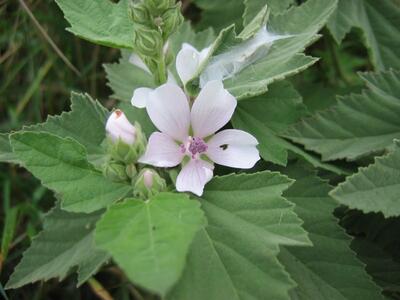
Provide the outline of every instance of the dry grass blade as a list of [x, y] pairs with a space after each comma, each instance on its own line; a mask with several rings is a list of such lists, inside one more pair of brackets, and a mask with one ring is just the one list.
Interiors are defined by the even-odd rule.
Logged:
[[45, 39], [51, 46], [53, 49], [57, 54], [71, 70], [79, 76], [81, 76], [81, 74], [78, 69], [74, 66], [62, 52], [50, 37], [44, 29], [37, 20], [29, 8], [24, 1], [25, 0], [19, 0], [19, 3], [29, 16], [34, 24], [38, 29]]

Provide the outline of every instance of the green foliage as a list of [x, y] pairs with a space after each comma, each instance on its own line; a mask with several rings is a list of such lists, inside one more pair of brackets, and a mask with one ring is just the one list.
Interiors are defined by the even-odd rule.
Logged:
[[216, 299], [287, 299], [288, 290], [296, 286], [277, 259], [280, 245], [304, 246], [311, 244], [305, 232], [301, 227], [301, 221], [293, 211], [293, 205], [281, 196], [282, 192], [293, 183], [290, 179], [277, 173], [265, 171], [260, 173], [235, 175], [214, 178], [207, 186], [201, 201], [203, 209], [208, 220], [208, 226], [198, 233], [192, 245], [185, 270], [181, 279], [170, 294], [168, 299]]
[[347, 178], [346, 181], [340, 184], [332, 191], [331, 196], [335, 198], [338, 202], [351, 208], [361, 210], [366, 213], [373, 212], [379, 212], [383, 213], [385, 217], [400, 216], [400, 146], [398, 141], [393, 152], [383, 157], [376, 158], [375, 163], [365, 168], [360, 168], [357, 173]]
[[57, 207], [47, 214], [45, 218], [43, 231], [34, 239], [31, 246], [24, 254], [21, 262], [19, 263], [7, 284], [6, 288], [17, 288], [26, 284], [41, 280], [48, 280], [51, 278], [57, 277], [61, 280], [65, 278], [69, 272], [78, 267], [78, 285], [86, 281], [108, 259], [108, 255], [103, 251], [97, 249], [94, 244], [94, 239], [93, 232], [95, 223], [99, 218], [103, 211], [99, 211], [91, 214], [76, 213], [72, 213], [62, 210]]
[[46, 121], [46, 122], [27, 127], [24, 127], [24, 130], [32, 131], [47, 132], [62, 137], [69, 137], [80, 143], [86, 149], [88, 158], [92, 163], [100, 163], [104, 157], [105, 151], [101, 144], [105, 138], [105, 132], [104, 128], [109, 113], [99, 102], [95, 101], [87, 94], [79, 94], [72, 92], [71, 97], [71, 112], [64, 112], [58, 116], [49, 116]]
[[400, 7], [394, 0], [382, 0], [378, 1], [372, 0], [339, 0], [338, 8], [334, 13], [328, 23], [328, 27], [336, 41], [340, 44], [352, 27], [358, 27], [364, 32], [366, 46], [371, 50], [372, 62], [377, 70], [383, 70], [393, 68], [400, 69], [400, 58], [397, 51], [400, 47], [400, 42], [399, 38], [400, 32]]
[[286, 38], [275, 41], [265, 56], [257, 61], [249, 67], [244, 69], [233, 77], [225, 80], [224, 85], [229, 91], [239, 99], [252, 97], [263, 93], [267, 91], [267, 86], [273, 82], [298, 73], [315, 63], [317, 59], [300, 54], [307, 46], [318, 38], [317, 33], [327, 21], [329, 17], [336, 7], [337, 2], [333, 0], [311, 0], [298, 7], [293, 7], [282, 14], [278, 15], [273, 15], [269, 18], [268, 25], [268, 29], [273, 33], [281, 35], [287, 35]]
[[132, 281], [145, 288], [163, 295], [167, 292], [179, 277], [184, 267], [185, 259], [191, 243], [196, 233], [205, 225], [206, 221], [200, 207], [200, 203], [196, 200], [190, 200], [187, 196], [169, 193], [162, 193], [146, 201], [128, 198], [124, 202], [111, 206], [96, 227], [96, 243], [99, 247], [108, 251]]
[[400, 262], [394, 260], [389, 253], [380, 248], [378, 245], [364, 238], [355, 238], [351, 244], [351, 248], [355, 251], [362, 262], [366, 264], [366, 269], [375, 281], [383, 290], [385, 295], [390, 297], [396, 299], [396, 294], [400, 293]]
[[33, 175], [41, 180], [43, 185], [51, 189], [62, 196], [62, 208], [72, 212], [92, 212], [104, 207], [117, 200], [123, 197], [130, 191], [131, 187], [127, 184], [111, 182], [104, 178], [101, 172], [97, 170], [88, 162], [86, 150], [81, 144], [70, 138], [62, 138], [49, 133], [39, 132], [23, 132], [12, 134], [10, 138], [13, 150], [18, 159]]
[[151, 74], [129, 62], [130, 55], [134, 54], [126, 49], [121, 52], [121, 57], [117, 63], [108, 64], [104, 64], [104, 68], [107, 75], [108, 82], [108, 86], [112, 89], [114, 93], [111, 97], [119, 100], [124, 101], [130, 102], [133, 92], [136, 88], [143, 87], [155, 87], [155, 84], [151, 75]]
[[399, 98], [400, 90], [400, 72], [392, 70], [387, 72], [361, 74], [369, 89], [358, 95], [350, 95], [339, 100], [337, 104], [328, 110], [316, 113], [312, 118], [304, 119], [289, 129], [285, 135], [294, 141], [305, 145], [306, 149], [314, 151], [322, 155], [324, 161], [346, 158], [352, 160], [371, 153], [391, 147], [393, 139], [400, 138], [400, 120], [398, 116], [400, 112]]
[[273, 14], [278, 14], [284, 12], [289, 6], [295, 2], [294, 0], [244, 0], [245, 9], [244, 11], [243, 18], [243, 22], [244, 26], [245, 26], [250, 23], [253, 19], [265, 5], [266, 4]]
[[111, 47], [120, 48], [133, 48], [133, 23], [130, 18], [128, 9], [129, 0], [122, 0], [117, 3], [113, 3], [109, 0], [102, 1], [80, 0], [55, 0], [62, 10], [66, 19], [67, 19], [71, 26], [68, 30], [78, 36], [91, 42]]
[[16, 162], [16, 158], [12, 151], [11, 147], [9, 143], [9, 134], [0, 134], [0, 162], [7, 162], [11, 163]]
[[330, 165], [321, 163], [319, 159], [307, 153], [297, 146], [287, 141], [280, 136], [288, 127], [298, 121], [307, 114], [307, 110], [303, 104], [301, 97], [289, 82], [283, 81], [272, 84], [269, 91], [265, 94], [240, 102], [233, 117], [232, 122], [235, 128], [241, 129], [251, 133], [258, 138], [260, 154], [263, 159], [281, 165], [286, 165], [288, 158], [288, 151], [298, 154], [315, 166], [329, 170], [336, 173], [341, 173], [341, 170]]
[[295, 211], [304, 222], [304, 227], [308, 232], [313, 248], [285, 247], [279, 256], [279, 258], [298, 285], [291, 293], [291, 299], [347, 299], [351, 300], [362, 299], [384, 299], [380, 294], [379, 288], [375, 286], [365, 271], [364, 266], [356, 257], [349, 247], [350, 239], [338, 225], [333, 213], [335, 209], [335, 202], [327, 195], [331, 188], [328, 184], [320, 179], [311, 171], [300, 165], [296, 165], [286, 169], [284, 173], [297, 180], [284, 194], [287, 199], [295, 204]]

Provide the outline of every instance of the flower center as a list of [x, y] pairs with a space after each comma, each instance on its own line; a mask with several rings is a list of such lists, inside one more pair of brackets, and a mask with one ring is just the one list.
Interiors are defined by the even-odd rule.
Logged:
[[205, 143], [203, 139], [196, 137], [189, 137], [187, 143], [180, 146], [183, 153], [185, 153], [185, 152], [189, 155], [191, 155], [193, 159], [198, 157], [198, 153], [199, 154], [206, 152], [208, 148], [207, 144]]

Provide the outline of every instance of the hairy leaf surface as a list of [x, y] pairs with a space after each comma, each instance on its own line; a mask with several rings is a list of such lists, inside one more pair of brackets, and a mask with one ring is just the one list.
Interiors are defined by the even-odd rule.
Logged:
[[306, 246], [310, 244], [306, 233], [301, 227], [301, 220], [294, 214], [292, 204], [281, 197], [282, 192], [293, 182], [289, 179], [276, 172], [265, 171], [260, 173], [222, 176], [214, 178], [207, 186], [201, 201], [203, 209], [208, 220], [208, 226], [198, 233], [191, 247], [186, 268], [181, 279], [170, 294], [168, 299], [207, 299], [211, 300], [230, 299], [287, 299], [288, 291], [294, 284], [277, 259], [280, 245]]
[[313, 247], [308, 248], [294, 247], [285, 247], [278, 257], [298, 285], [291, 293], [291, 299], [325, 299], [329, 300], [346, 299], [350, 300], [363, 299], [377, 300], [384, 299], [380, 294], [380, 289], [375, 285], [354, 253], [350, 248], [350, 239], [338, 224], [333, 214], [336, 203], [327, 195], [331, 188], [328, 184], [320, 179], [312, 172], [303, 167], [295, 166], [285, 170], [289, 176], [297, 180], [284, 194], [287, 199], [296, 204], [295, 211], [304, 221], [304, 228], [309, 232]]
[[117, 3], [107, 0], [55, 0], [60, 7], [71, 26], [68, 30], [80, 37], [94, 43], [117, 48], [133, 48], [133, 24], [129, 15], [129, 0], [122, 0]]
[[308, 118], [290, 128], [286, 135], [295, 142], [303, 144], [308, 149], [319, 153], [325, 161], [345, 158], [352, 161], [364, 155], [391, 147], [395, 138], [400, 138], [400, 95], [400, 71], [391, 70], [378, 73], [367, 73], [360, 75], [370, 89], [360, 94], [355, 94], [339, 99], [337, 105], [333, 106], [328, 110], [316, 113], [312, 118]]
[[365, 168], [360, 168], [357, 173], [347, 178], [346, 181], [340, 184], [332, 191], [331, 196], [340, 203], [354, 209], [358, 209], [366, 213], [373, 212], [381, 212], [386, 217], [400, 216], [400, 144], [398, 141], [393, 152], [385, 156], [376, 158], [375, 163]]
[[64, 139], [49, 133], [39, 132], [20, 132], [11, 135], [11, 144], [15, 154], [24, 167], [30, 171], [34, 176], [41, 180], [43, 185], [54, 191], [62, 197], [62, 208], [72, 212], [92, 212], [102, 208], [123, 197], [129, 192], [131, 188], [128, 184], [112, 182], [107, 179], [87, 161], [87, 154], [85, 148], [80, 144], [74, 140], [69, 138]]
[[391, 68], [400, 69], [400, 57], [398, 51], [400, 48], [400, 7], [396, 1], [390, 0], [354, 0], [350, 1], [346, 0], [339, 0], [338, 8], [333, 14], [328, 23], [328, 27], [337, 42], [340, 44], [348, 32], [354, 27], [362, 28], [365, 38], [366, 45], [371, 51], [372, 61], [377, 70], [383, 70]]
[[107, 250], [132, 281], [145, 288], [163, 295], [167, 292], [180, 276], [184, 267], [187, 253], [192, 240], [199, 229], [205, 225], [206, 221], [200, 207], [200, 203], [196, 200], [191, 200], [185, 194], [162, 193], [146, 201], [134, 199], [127, 199], [123, 202], [110, 207], [96, 227], [96, 245], [103, 249]]
[[109, 258], [107, 253], [95, 247], [93, 234], [95, 221], [96, 222], [104, 211], [99, 211], [90, 214], [66, 212], [57, 207], [47, 214], [44, 220], [44, 227], [42, 232], [33, 240], [32, 244], [24, 254], [22, 260], [17, 266], [7, 284], [6, 288], [17, 288], [24, 285], [41, 280], [46, 280], [57, 277], [61, 280], [65, 278], [71, 270], [77, 267], [78, 275], [78, 285], [83, 283]]

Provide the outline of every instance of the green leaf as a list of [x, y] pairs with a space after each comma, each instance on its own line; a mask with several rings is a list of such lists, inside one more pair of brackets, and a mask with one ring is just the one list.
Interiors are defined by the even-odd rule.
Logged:
[[384, 294], [390, 296], [395, 299], [395, 295], [400, 293], [400, 262], [394, 260], [389, 254], [376, 244], [364, 238], [357, 238], [352, 241], [351, 247], [355, 251], [362, 262], [366, 264], [366, 269], [373, 278], [376, 283], [384, 290]]
[[48, 133], [40, 132], [19, 132], [11, 135], [10, 137], [13, 150], [18, 159], [22, 162], [23, 166], [27, 169], [36, 177], [41, 180], [43, 185], [54, 191], [62, 196], [62, 208], [72, 212], [91, 212], [100, 209], [125, 196], [131, 189], [130, 185], [121, 183], [111, 182], [104, 178], [101, 172], [95, 169], [87, 160], [87, 154], [85, 149], [81, 144], [70, 138], [65, 139]]
[[398, 38], [400, 34], [400, 6], [394, 0], [354, 0], [350, 1], [346, 0], [339, 0], [338, 8], [329, 20], [328, 27], [337, 42], [340, 44], [345, 36], [353, 27], [357, 27], [363, 30], [366, 44], [371, 53], [373, 64], [377, 70], [383, 70], [391, 68], [400, 69], [400, 57], [397, 50], [400, 49], [400, 39]]
[[287, 199], [296, 204], [295, 211], [304, 221], [304, 227], [309, 233], [313, 246], [305, 248], [297, 247], [285, 247], [278, 257], [298, 286], [291, 292], [291, 299], [314, 299], [335, 300], [339, 299], [358, 300], [364, 300], [369, 299], [374, 300], [383, 299], [378, 288], [372, 281], [365, 271], [364, 266], [356, 257], [354, 253], [350, 248], [350, 239], [338, 224], [332, 212], [336, 209], [334, 201], [327, 195], [331, 188], [328, 184], [317, 177], [312, 171], [298, 165], [290, 168], [284, 168], [287, 175], [297, 180], [284, 194]]
[[307, 153], [300, 148], [280, 137], [280, 134], [286, 130], [288, 126], [298, 121], [301, 117], [306, 115], [307, 111], [302, 102], [301, 96], [296, 91], [290, 83], [285, 81], [272, 84], [269, 91], [263, 95], [248, 99], [244, 101], [240, 101], [233, 117], [232, 122], [235, 128], [244, 130], [254, 135], [258, 139], [260, 155], [263, 159], [281, 165], [286, 165], [288, 157], [288, 151], [298, 154], [317, 167], [323, 168], [336, 173], [343, 173], [343, 171], [333, 166], [322, 163], [318, 159]]
[[332, 191], [331, 196], [340, 203], [354, 209], [358, 209], [366, 213], [373, 212], [381, 212], [386, 217], [400, 216], [400, 144], [398, 141], [393, 152], [385, 156], [376, 158], [375, 163], [365, 168], [360, 168], [356, 174], [346, 178], [346, 181], [340, 184]]
[[195, 32], [188, 21], [182, 23], [175, 33], [170, 36], [169, 41], [169, 48], [175, 56], [181, 49], [183, 43], [188, 43], [195, 47], [196, 49], [201, 50], [209, 46], [216, 39], [215, 34], [213, 29], [208, 27], [205, 31]]
[[[57, 277], [61, 280], [67, 276], [70, 271], [78, 267], [78, 286], [85, 281], [98, 270], [101, 265], [108, 259], [108, 255], [104, 252], [95, 248], [93, 232], [95, 223], [99, 218], [103, 211], [99, 211], [91, 214], [81, 214], [67, 212], [58, 208], [55, 208], [45, 216], [43, 231], [33, 239], [32, 244], [29, 249], [25, 252], [21, 261], [17, 266], [5, 288], [14, 289], [33, 282]], [[85, 266], [85, 272], [81, 273], [82, 266]]]
[[82, 38], [94, 43], [106, 46], [118, 48], [133, 48], [133, 23], [130, 18], [129, 13], [129, 0], [122, 0], [117, 3], [107, 0], [100, 0], [96, 1], [90, 0], [56, 0], [56, 2], [63, 12], [65, 17], [71, 26], [67, 30]]
[[194, 0], [193, 2], [200, 8], [202, 9], [201, 16], [201, 20], [198, 25], [202, 29], [208, 28], [210, 26], [218, 31], [234, 23], [235, 23], [237, 28], [240, 28], [242, 21], [242, 17], [244, 9], [243, 1], [239, 0], [227, 0], [223, 1], [207, 0]]
[[144, 87], [155, 88], [154, 80], [152, 75], [144, 70], [134, 65], [129, 61], [130, 55], [132, 55], [132, 52], [128, 50], [122, 50], [121, 53], [121, 57], [117, 63], [105, 64], [103, 66], [105, 70], [107, 79], [108, 81], [107, 85], [112, 89], [113, 93], [112, 97], [119, 100], [123, 101], [130, 102], [133, 95], [133, 91], [137, 88]]
[[339, 99], [338, 103], [329, 110], [316, 113], [312, 118], [308, 118], [290, 128], [285, 135], [296, 142], [305, 145], [306, 149], [314, 151], [322, 155], [324, 161], [347, 158], [349, 160], [354, 160], [360, 157], [392, 146], [393, 139], [400, 138], [400, 96], [400, 72], [392, 70], [378, 73], [367, 73], [360, 75], [370, 89], [358, 95], [351, 95]]
[[9, 134], [4, 133], [0, 133], [0, 162], [15, 163], [17, 163], [17, 160], [15, 156], [12, 152], [12, 151], [9, 140]]
[[194, 300], [201, 299], [215, 300], [226, 299], [287, 299], [289, 289], [295, 285], [277, 259], [280, 245], [295, 245], [299, 246], [310, 245], [305, 231], [301, 227], [301, 221], [293, 211], [293, 205], [281, 197], [282, 192], [292, 183], [290, 179], [275, 172], [264, 171], [260, 173], [222, 176], [214, 178], [206, 187], [202, 202], [202, 207], [208, 220], [208, 226], [197, 235], [192, 245], [185, 270], [181, 279], [170, 294], [168, 299], [190, 299]]
[[31, 131], [38, 131], [47, 132], [62, 137], [71, 137], [85, 147], [90, 161], [94, 163], [100, 163], [104, 158], [105, 154], [105, 150], [101, 145], [106, 136], [105, 131], [105, 125], [109, 113], [99, 102], [94, 100], [87, 94], [80, 94], [72, 92], [71, 95], [71, 112], [64, 112], [58, 116], [49, 116], [46, 121], [46, 122], [23, 128], [24, 130]]
[[289, 6], [295, 2], [294, 0], [244, 0], [245, 9], [243, 17], [243, 25], [245, 26], [250, 23], [253, 19], [266, 4], [267, 4], [269, 9], [271, 9], [272, 13], [275, 14], [281, 13], [286, 10]]
[[298, 73], [315, 63], [318, 59], [299, 54], [311, 43], [319, 37], [318, 32], [324, 25], [335, 8], [337, 0], [310, 0], [300, 6], [295, 6], [280, 15], [274, 15], [270, 16], [268, 24], [268, 30], [276, 34], [286, 35], [286, 38], [275, 41], [265, 56], [232, 77], [224, 80], [225, 87], [235, 96], [239, 99], [247, 98], [265, 93], [268, 89], [268, 85], [273, 82]]
[[158, 293], [164, 295], [178, 279], [182, 272], [189, 247], [196, 233], [206, 222], [198, 201], [189, 199], [185, 194], [162, 193], [149, 200], [145, 201], [133, 199], [127, 199], [122, 203], [111, 206], [97, 225], [95, 234], [96, 244], [101, 248], [107, 250], [132, 281], [145, 288]]

